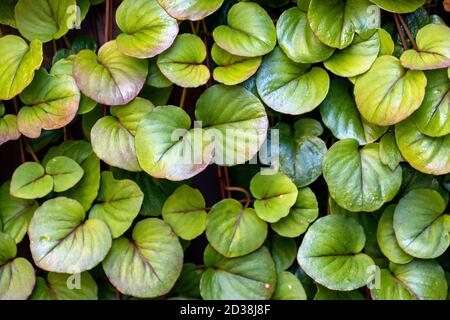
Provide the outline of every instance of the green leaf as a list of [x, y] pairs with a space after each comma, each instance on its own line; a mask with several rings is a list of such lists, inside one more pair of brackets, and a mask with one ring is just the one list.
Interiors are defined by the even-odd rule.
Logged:
[[440, 137], [432, 137], [422, 134], [412, 120], [413, 119], [407, 119], [396, 126], [395, 131], [396, 140], [403, 157], [412, 167], [421, 172], [434, 175], [442, 175], [450, 172], [450, 158], [448, 155], [448, 150], [450, 150], [450, 134]]
[[366, 40], [363, 39], [358, 36], [355, 37], [351, 45], [344, 49], [335, 51], [331, 58], [324, 62], [324, 66], [330, 71], [339, 76], [344, 77], [355, 77], [368, 71], [375, 61], [380, 51], [380, 39], [377, 31], [373, 36]]
[[383, 9], [390, 12], [401, 13], [406, 13], [415, 11], [415, 10], [424, 5], [426, 1], [424, 0], [371, 0], [370, 1], [376, 4]]
[[210, 72], [207, 66], [201, 63], [205, 61], [207, 54], [206, 47], [201, 38], [192, 34], [182, 34], [177, 37], [170, 48], [158, 56], [157, 63], [158, 66], [163, 75], [171, 81], [179, 86], [187, 88], [195, 88], [203, 85], [210, 79]]
[[403, 249], [399, 245], [395, 234], [394, 225], [393, 227], [394, 219], [394, 214], [396, 205], [389, 205], [384, 211], [379, 221], [377, 232], [377, 240], [380, 248], [384, 255], [391, 261], [398, 264], [406, 264], [412, 261], [415, 258], [410, 255], [403, 251]]
[[4, 265], [5, 264], [10, 260], [16, 257], [17, 253], [17, 249], [16, 244], [12, 238], [8, 234], [1, 232], [0, 233], [0, 266]]
[[138, 94], [144, 85], [148, 70], [148, 62], [124, 55], [118, 50], [116, 41], [109, 41], [102, 46], [98, 52], [98, 56], [92, 51], [87, 49], [79, 52], [75, 58], [73, 66], [73, 75], [81, 91], [90, 98], [101, 104], [108, 105], [123, 105], [132, 101]]
[[393, 171], [382, 163], [379, 156], [379, 144], [375, 143], [367, 145], [360, 150], [356, 140], [346, 139], [338, 142], [330, 149], [324, 159], [323, 168], [323, 173], [331, 195], [338, 205], [352, 212], [372, 212], [381, 208], [383, 204], [393, 199], [400, 189], [402, 178], [402, 171], [399, 166]]
[[92, 276], [87, 271], [76, 275], [62, 274], [50, 272], [47, 276], [47, 280], [39, 277], [36, 280], [36, 285], [30, 298], [30, 300], [98, 300], [98, 288], [96, 283]]
[[375, 141], [381, 137], [386, 132], [388, 128], [372, 124], [366, 121], [359, 113], [351, 90], [352, 90], [350, 83], [341, 79], [332, 79], [330, 89], [327, 96], [320, 106], [320, 111], [323, 122], [332, 132], [335, 137], [339, 139], [353, 139], [358, 141], [361, 146]]
[[30, 262], [23, 258], [16, 258], [0, 266], [0, 300], [26, 300], [32, 292], [35, 282], [35, 272], [33, 267]]
[[263, 144], [267, 137], [268, 120], [266, 112], [263, 105], [259, 99], [241, 86], [233, 86], [231, 87], [219, 84], [211, 87], [204, 92], [197, 101], [195, 113], [197, 121], [201, 121], [202, 125], [205, 130], [204, 134], [206, 139], [214, 141], [214, 163], [224, 166], [231, 166], [244, 163], [255, 156]]
[[89, 143], [82, 141], [68, 140], [56, 147], [50, 148], [47, 154], [44, 158], [42, 162], [44, 166], [53, 158], [59, 156], [64, 156], [73, 159], [81, 166], [84, 171], [84, 177], [73, 188], [60, 194], [61, 195], [78, 201], [83, 207], [85, 211], [89, 210], [93, 202], [97, 197], [100, 181], [100, 162], [93, 152]]
[[199, 190], [190, 187], [186, 185], [182, 185], [173, 192], [166, 200], [162, 209], [162, 216], [164, 221], [168, 223], [179, 237], [186, 240], [191, 240], [199, 236], [205, 231], [207, 214], [205, 209], [206, 207], [205, 200]]
[[0, 118], [0, 145], [4, 144], [6, 142], [13, 140], [17, 140], [20, 138], [21, 134], [18, 129], [17, 124], [17, 119], [16, 115], [10, 114], [8, 114]]
[[241, 2], [232, 6], [228, 13], [227, 19], [228, 25], [221, 25], [214, 29], [213, 34], [214, 40], [217, 45], [230, 53], [238, 56], [251, 57], [256, 57], [264, 55], [273, 50], [276, 44], [276, 30], [271, 18], [265, 10], [261, 6], [256, 3], [250, 2]]
[[[157, 65], [157, 58], [151, 58], [153, 59], [149, 59], [148, 73], [146, 81], [146, 85], [149, 86], [162, 89], [165, 88], [171, 87], [173, 83], [168, 79], [164, 76]], [[157, 105], [163, 105], [167, 103], [167, 101], [161, 104], [157, 103]], [[150, 100], [155, 102], [156, 104], [156, 101], [155, 101], [151, 99]]]
[[2, 58], [3, 63], [0, 67], [0, 100], [9, 100], [21, 93], [32, 81], [36, 70], [41, 66], [43, 59], [42, 43], [38, 40], [31, 41], [29, 45], [20, 37], [13, 35], [7, 35], [0, 38], [0, 55]]
[[356, 33], [365, 38], [369, 38], [380, 24], [380, 12], [371, 7], [371, 2], [367, 0], [332, 0], [325, 2], [321, 0], [311, 0], [308, 12], [308, 20], [311, 28], [320, 41], [329, 46], [334, 48], [343, 49], [351, 44]]
[[41, 198], [45, 196], [53, 190], [53, 178], [45, 173], [45, 169], [41, 164], [34, 162], [25, 162], [15, 170], [11, 180], [10, 191], [12, 196], [23, 199], [32, 199]]
[[173, 288], [172, 291], [173, 292], [190, 297], [196, 297], [194, 298], [200, 297], [200, 280], [204, 270], [192, 263], [185, 263], [182, 270], [181, 274]]
[[432, 137], [440, 137], [450, 134], [450, 81], [446, 69], [440, 70], [430, 71], [426, 73], [427, 79], [428, 80], [426, 90], [425, 97], [422, 104], [418, 110], [413, 114], [412, 118], [418, 129], [425, 135]]
[[132, 223], [139, 213], [143, 200], [143, 194], [138, 185], [133, 180], [116, 180], [111, 172], [103, 171], [101, 177], [101, 183], [97, 201], [90, 211], [89, 216], [90, 219], [98, 219], [104, 221], [108, 226], [114, 239], [119, 237], [128, 230]]
[[66, 191], [76, 185], [82, 178], [84, 174], [83, 168], [76, 162], [70, 158], [62, 156], [52, 158], [46, 165], [45, 172], [53, 178], [53, 190], [56, 192], [61, 192]]
[[264, 245], [269, 249], [275, 264], [276, 270], [280, 272], [287, 270], [291, 267], [295, 260], [297, 252], [297, 247], [296, 243], [294, 239], [287, 238], [274, 234], [268, 242]]
[[176, 20], [167, 14], [165, 10], [160, 6], [156, 0], [125, 0], [118, 7], [116, 13], [116, 21], [118, 26], [123, 33], [117, 37], [117, 48], [124, 54], [141, 59], [153, 57], [161, 53], [171, 46], [178, 33], [178, 25]]
[[295, 238], [306, 232], [309, 226], [318, 216], [319, 212], [318, 203], [315, 195], [310, 188], [298, 189], [298, 194], [296, 202], [287, 216], [281, 219], [277, 223], [271, 224], [271, 228], [278, 234], [284, 237]]
[[380, 28], [378, 30], [378, 34], [380, 41], [380, 50], [379, 54], [380, 56], [385, 55], [393, 55], [395, 49], [395, 45], [393, 40], [392, 37], [389, 32], [384, 29]]
[[314, 297], [314, 300], [365, 300], [365, 299], [362, 293], [356, 290], [352, 291], [334, 291], [320, 285], [317, 285], [317, 292]]
[[222, 49], [216, 44], [212, 45], [211, 55], [213, 60], [218, 66], [214, 69], [213, 76], [216, 81], [228, 85], [235, 85], [243, 82], [250, 78], [257, 71], [261, 64], [263, 58], [259, 57], [250, 58], [233, 55]]
[[80, 92], [74, 80], [71, 76], [64, 75], [58, 76], [49, 75], [45, 69], [41, 69], [37, 72], [33, 81], [20, 95], [20, 99], [26, 105], [19, 110], [17, 117], [19, 131], [29, 138], [39, 138], [42, 129], [48, 130], [59, 129], [69, 124], [76, 116], [80, 100]]
[[286, 271], [283, 271], [278, 274], [276, 288], [272, 298], [274, 300], [307, 300], [306, 293], [301, 283], [296, 276], [291, 273]]
[[368, 269], [375, 264], [367, 254], [362, 253], [366, 240], [362, 226], [352, 218], [344, 216], [331, 215], [319, 219], [310, 227], [303, 240], [300, 247], [297, 258], [299, 263], [303, 270], [317, 282], [332, 290], [349, 291], [365, 286], [369, 279]]
[[326, 71], [318, 67], [312, 67], [308, 64], [301, 64], [291, 61], [278, 46], [274, 51], [264, 58], [262, 65], [257, 74], [257, 86], [258, 92], [264, 102], [271, 108], [276, 111], [283, 113], [297, 115], [309, 112], [316, 108], [326, 97], [329, 87], [329, 77]]
[[76, 0], [19, 0], [15, 8], [16, 24], [21, 34], [27, 39], [31, 41], [37, 39], [43, 42], [47, 42], [53, 39], [58, 39], [65, 35], [74, 25], [76, 21], [77, 10], [73, 10], [72, 8], [76, 8]]
[[31, 220], [28, 232], [30, 240], [30, 248], [35, 264], [41, 269], [54, 272], [76, 274], [93, 268], [103, 260], [111, 247], [111, 235], [107, 225], [103, 221], [96, 219], [89, 219], [85, 220], [85, 213], [81, 204], [74, 200], [63, 197], [59, 197], [47, 201], [38, 208]]
[[206, 236], [211, 246], [222, 255], [230, 258], [242, 256], [250, 253], [262, 246], [267, 236], [267, 224], [257, 216], [255, 210], [251, 208], [243, 208], [242, 204], [236, 200], [232, 199], [225, 199], [215, 204], [211, 209], [207, 217], [206, 224]]
[[375, 62], [369, 71], [356, 80], [354, 92], [357, 106], [362, 116], [371, 123], [383, 126], [395, 124], [407, 118], [420, 107], [424, 98], [427, 81], [425, 74], [420, 71], [405, 70], [401, 65], [397, 58], [390, 56], [381, 56]]
[[308, 23], [306, 10], [302, 11], [300, 8], [294, 7], [285, 11], [279, 18], [276, 25], [277, 31], [277, 36], [279, 45], [286, 55], [293, 61], [299, 63], [315, 63], [327, 60], [334, 53], [334, 48], [329, 47], [324, 44], [315, 36]]
[[[446, 224], [447, 215], [443, 214], [447, 204], [437, 191], [429, 189], [414, 189], [404, 196], [399, 202], [395, 210], [393, 226], [398, 243], [405, 252], [415, 257], [423, 259], [431, 259], [436, 258], [443, 254], [450, 245], [449, 230]], [[412, 215], [415, 219], [410, 219]]]
[[7, 25], [13, 28], [16, 28], [15, 10], [14, 10], [18, 0], [4, 0], [0, 1], [0, 24], [1, 24]]
[[298, 192], [296, 185], [283, 173], [280, 172], [272, 175], [265, 175], [261, 173], [256, 174], [252, 179], [250, 185], [251, 194], [255, 197], [254, 207], [258, 216], [263, 220], [272, 223], [274, 223], [287, 216], [291, 208], [295, 203], [297, 198]]
[[191, 121], [189, 116], [183, 109], [173, 106], [162, 106], [154, 109], [153, 111], [143, 118], [138, 127], [135, 139], [137, 157], [140, 165], [144, 171], [156, 178], [163, 178], [176, 181], [188, 179], [202, 171], [207, 167], [213, 156], [213, 145], [210, 141], [206, 141], [203, 135], [203, 129], [199, 128], [191, 129]]
[[444, 271], [440, 265], [434, 260], [429, 261], [416, 259], [405, 265], [400, 265], [391, 263], [389, 269], [381, 269], [380, 287], [371, 289], [371, 295], [374, 300], [445, 300], [447, 297], [448, 286], [446, 280]]
[[200, 284], [200, 291], [203, 299], [210, 300], [267, 300], [271, 298], [274, 292], [276, 284], [276, 271], [274, 263], [267, 248], [263, 247], [252, 253], [241, 257], [233, 258], [227, 258], [218, 253], [209, 245], [204, 252], [204, 261], [207, 268], [203, 273]]
[[396, 142], [394, 132], [387, 132], [382, 138], [379, 145], [380, 159], [383, 164], [388, 166], [393, 172], [399, 164], [403, 159], [399, 149]]
[[130, 295], [141, 298], [148, 298], [157, 297], [165, 294], [171, 290], [180, 274], [183, 266], [183, 251], [178, 239], [167, 224], [161, 220], [153, 218], [148, 218], [137, 223], [132, 234], [132, 242], [124, 237], [114, 240], [112, 248], [103, 263], [103, 268], [109, 280], [121, 293]]
[[158, 2], [170, 15], [178, 20], [190, 20], [194, 21], [201, 20], [210, 15], [220, 8], [224, 1], [225, 0], [158, 0]]
[[417, 51], [413, 49], [405, 51], [400, 58], [401, 64], [408, 69], [417, 70], [427, 70], [445, 68], [450, 67], [450, 29], [448, 26], [439, 24], [430, 24], [419, 30], [416, 37]]
[[131, 102], [123, 106], [115, 106], [110, 109], [111, 115], [99, 119], [92, 128], [90, 136], [93, 149], [97, 156], [109, 165], [131, 171], [140, 171], [142, 170], [138, 162], [135, 149], [135, 136], [139, 122], [149, 113], [153, 110], [154, 106], [150, 101], [138, 97]]

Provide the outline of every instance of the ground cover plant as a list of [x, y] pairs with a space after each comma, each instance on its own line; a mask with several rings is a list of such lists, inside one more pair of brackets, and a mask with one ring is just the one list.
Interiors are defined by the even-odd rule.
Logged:
[[349, 300], [449, 300], [450, 266], [450, 37], [448, 1], [404, 0], [122, 0], [0, 0], [0, 300], [156, 299]]

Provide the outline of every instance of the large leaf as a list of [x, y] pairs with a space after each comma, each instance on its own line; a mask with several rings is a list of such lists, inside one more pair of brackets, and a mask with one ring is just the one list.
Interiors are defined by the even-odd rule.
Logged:
[[424, 5], [426, 1], [424, 0], [371, 0], [370, 1], [376, 4], [383, 9], [387, 11], [398, 13], [406, 13], [415, 11], [415, 10]]
[[158, 0], [159, 4], [173, 17], [179, 20], [190, 20], [194, 21], [201, 20], [213, 13], [220, 8], [224, 1], [225, 0]]
[[30, 248], [35, 264], [43, 270], [62, 273], [76, 274], [93, 268], [103, 260], [111, 247], [111, 234], [107, 226], [103, 221], [96, 219], [91, 219], [85, 220], [85, 213], [82, 206], [76, 201], [65, 197], [59, 197], [47, 201], [38, 208], [31, 220], [28, 232], [30, 240]]
[[46, 165], [45, 172], [53, 178], [53, 190], [56, 192], [61, 192], [66, 191], [76, 185], [82, 178], [84, 174], [84, 171], [79, 164], [70, 158], [62, 156], [58, 156], [50, 160]]
[[449, 155], [450, 145], [450, 134], [440, 137], [432, 137], [422, 134], [412, 120], [413, 119], [407, 119], [396, 126], [395, 131], [396, 140], [403, 157], [409, 164], [417, 170], [427, 174], [440, 175], [446, 174], [450, 172], [450, 159]]
[[25, 105], [20, 109], [17, 118], [19, 131], [29, 138], [39, 138], [42, 129], [49, 130], [58, 129], [63, 127], [70, 123], [76, 116], [80, 100], [80, 92], [73, 78], [65, 75], [57, 76], [49, 75], [45, 69], [40, 69], [37, 73], [32, 83], [21, 93], [20, 98]]
[[332, 147], [324, 158], [323, 169], [323, 173], [331, 195], [338, 205], [350, 211], [355, 212], [363, 211], [370, 212], [376, 211], [385, 203], [393, 199], [399, 190], [401, 185], [402, 177], [402, 171], [399, 166], [393, 171], [382, 163], [379, 157], [379, 144], [369, 144], [360, 149], [356, 140], [347, 139], [338, 142]]
[[207, 214], [205, 200], [199, 190], [190, 187], [186, 185], [182, 185], [174, 191], [174, 193], [167, 198], [162, 209], [162, 216], [164, 221], [168, 223], [179, 237], [186, 240], [191, 240], [199, 236], [205, 231]]
[[309, 229], [304, 237], [298, 252], [298, 261], [303, 270], [317, 282], [332, 290], [348, 291], [356, 289], [365, 285], [369, 279], [368, 269], [375, 264], [369, 256], [361, 252], [365, 246], [366, 238], [362, 226], [350, 217], [335, 215], [330, 215], [317, 220]]
[[206, 60], [207, 53], [205, 45], [200, 37], [192, 34], [182, 34], [177, 37], [171, 47], [160, 55], [158, 56], [157, 65], [164, 76], [174, 83], [182, 87], [194, 88], [205, 84], [210, 79], [210, 72], [207, 66], [202, 63]]
[[379, 286], [371, 289], [371, 295], [374, 300], [445, 300], [447, 296], [448, 287], [444, 271], [440, 265], [435, 261], [417, 260], [417, 259], [405, 265], [400, 265], [393, 263], [390, 264], [389, 269], [382, 269], [379, 281]]
[[328, 59], [333, 54], [334, 49], [325, 45], [315, 36], [308, 23], [306, 11], [303, 11], [299, 8], [295, 7], [287, 10], [279, 17], [276, 27], [277, 29], [277, 36], [279, 45], [286, 55], [295, 62], [300, 63], [317, 63]]
[[362, 116], [371, 123], [383, 126], [395, 124], [407, 118], [420, 107], [424, 98], [427, 81], [425, 74], [420, 71], [405, 70], [401, 65], [399, 60], [392, 56], [381, 56], [375, 62], [370, 70], [356, 80], [354, 92], [357, 106]]
[[11, 180], [10, 191], [12, 196], [23, 199], [31, 199], [42, 198], [52, 191], [53, 187], [53, 178], [49, 175], [45, 173], [45, 169], [41, 164], [34, 162], [25, 162], [15, 170]]
[[142, 59], [156, 56], [165, 50], [170, 47], [178, 33], [178, 25], [176, 19], [169, 16], [156, 0], [126, 0], [121, 3], [116, 12], [116, 22], [122, 32], [117, 38], [117, 48], [126, 55]]
[[255, 156], [263, 144], [267, 136], [268, 120], [264, 107], [260, 100], [248, 91], [240, 86], [234, 86], [230, 87], [223, 85], [214, 85], [205, 91], [197, 101], [195, 113], [197, 121], [201, 121], [202, 125], [205, 130], [204, 134], [207, 139], [213, 140], [215, 149], [214, 153], [214, 162], [219, 165], [230, 166], [245, 163]]
[[76, 6], [76, 0], [19, 0], [15, 8], [16, 24], [21, 34], [30, 41], [36, 39], [47, 42], [53, 39], [58, 39], [65, 35], [74, 25], [77, 20], [76, 19], [77, 10], [73, 10]]
[[250, 253], [262, 246], [267, 236], [267, 224], [257, 216], [255, 210], [250, 208], [243, 208], [242, 204], [233, 199], [225, 199], [214, 205], [207, 216], [206, 229], [206, 235], [211, 246], [222, 255], [230, 258], [242, 256]]
[[297, 277], [291, 273], [286, 271], [283, 271], [278, 274], [277, 278], [277, 282], [276, 289], [273, 295], [272, 300], [307, 300], [306, 293], [301, 283]]
[[[405, 252], [415, 257], [423, 259], [433, 259], [443, 254], [450, 245], [450, 240], [449, 235], [450, 229], [448, 223], [450, 216], [443, 214], [446, 207], [445, 201], [437, 191], [429, 189], [414, 189], [404, 196], [396, 207], [393, 219], [393, 225], [398, 243]], [[415, 217], [412, 220], [411, 216]]]
[[415, 70], [425, 70], [445, 68], [450, 67], [450, 29], [448, 26], [440, 24], [430, 24], [420, 29], [416, 36], [417, 50], [408, 50], [404, 52], [400, 58], [401, 63], [404, 67]]
[[354, 38], [355, 33], [357, 33], [365, 38], [373, 33], [379, 27], [380, 21], [380, 15], [379, 10], [373, 10], [372, 3], [368, 0], [331, 0], [327, 1], [317, 0], [311, 0], [308, 12], [308, 19], [312, 30], [321, 41], [327, 45], [334, 48], [342, 49], [350, 45]]
[[181, 272], [183, 264], [183, 251], [178, 239], [167, 224], [161, 220], [153, 218], [149, 218], [139, 222], [133, 230], [132, 237], [132, 241], [124, 237], [114, 240], [112, 248], [102, 265], [105, 272], [110, 282], [121, 292], [135, 297], [146, 298], [157, 297], [165, 294], [171, 290]]
[[96, 204], [91, 208], [89, 215], [89, 219], [98, 219], [104, 221], [108, 226], [111, 232], [113, 238], [118, 238], [129, 228], [139, 212], [143, 201], [143, 194], [138, 185], [133, 180], [116, 180], [111, 172], [106, 171], [102, 172], [100, 189]]
[[216, 28], [213, 32], [213, 36], [215, 41], [218, 46], [232, 54], [239, 56], [252, 57], [262, 56], [272, 51], [276, 44], [276, 30], [271, 18], [265, 10], [261, 6], [256, 3], [250, 2], [243, 2], [235, 4], [229, 11], [227, 18], [228, 25], [222, 25]]
[[352, 90], [350, 83], [342, 79], [333, 79], [330, 85], [330, 89], [327, 96], [320, 106], [320, 111], [323, 122], [332, 132], [335, 137], [339, 139], [354, 139], [358, 141], [361, 146], [375, 141], [383, 135], [388, 128], [371, 124], [360, 116], [351, 90]]
[[306, 113], [317, 107], [326, 97], [329, 87], [329, 77], [326, 71], [318, 67], [312, 67], [308, 64], [301, 64], [291, 61], [278, 46], [272, 53], [264, 58], [262, 65], [257, 74], [257, 86], [258, 92], [264, 102], [270, 107], [276, 111], [283, 113], [296, 115]]
[[262, 220], [273, 223], [288, 215], [291, 208], [295, 203], [297, 199], [298, 191], [296, 185], [284, 174], [279, 172], [271, 175], [266, 175], [259, 173], [253, 177], [250, 183], [250, 189], [252, 194], [255, 198], [254, 206], [256, 213]]
[[98, 56], [92, 51], [86, 49], [79, 52], [74, 60], [73, 69], [73, 75], [81, 91], [90, 98], [101, 104], [108, 105], [122, 105], [128, 103], [136, 97], [144, 85], [148, 70], [148, 62], [131, 57], [125, 55], [118, 50], [116, 41], [111, 41], [106, 43], [99, 49]]
[[39, 68], [42, 63], [43, 59], [42, 43], [38, 40], [31, 41], [29, 45], [20, 37], [13, 35], [7, 35], [0, 38], [0, 54], [3, 62], [0, 67], [0, 100], [7, 100], [11, 99], [22, 92], [32, 81], [34, 76], [35, 71]]
[[318, 217], [319, 213], [318, 203], [315, 195], [310, 188], [303, 188], [298, 190], [298, 194], [296, 202], [287, 216], [281, 219], [277, 222], [271, 225], [271, 227], [275, 232], [284, 237], [295, 238], [306, 232], [310, 224]]
[[138, 97], [126, 105], [122, 106], [115, 106], [110, 109], [111, 115], [99, 119], [92, 128], [90, 136], [93, 149], [97, 156], [109, 165], [129, 171], [140, 171], [142, 170], [138, 162], [135, 149], [135, 136], [139, 122], [154, 108], [153, 104], [148, 100]]
[[218, 253], [209, 245], [204, 252], [204, 261], [207, 268], [203, 273], [200, 284], [200, 291], [203, 298], [209, 300], [267, 300], [271, 298], [275, 289], [276, 281], [276, 272], [274, 263], [267, 248], [263, 247], [253, 253], [237, 258], [227, 258]]

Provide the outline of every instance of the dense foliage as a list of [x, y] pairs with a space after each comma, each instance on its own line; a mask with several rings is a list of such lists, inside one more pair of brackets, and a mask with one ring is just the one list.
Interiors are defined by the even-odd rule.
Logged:
[[[448, 212], [450, 185], [450, 31], [443, 1], [407, 0], [273, 0], [249, 1], [219, 0], [0, 0], [0, 164], [10, 177], [0, 185], [0, 299], [130, 299], [141, 298], [176, 299], [448, 299], [450, 275], [450, 216]], [[21, 160], [14, 169], [4, 165], [15, 149]], [[211, 190], [218, 188], [221, 199], [212, 201]], [[193, 151], [196, 161], [185, 161], [186, 151]]]

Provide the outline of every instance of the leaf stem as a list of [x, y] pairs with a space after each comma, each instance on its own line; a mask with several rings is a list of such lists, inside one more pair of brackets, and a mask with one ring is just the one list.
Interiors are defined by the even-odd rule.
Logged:
[[3, 30], [1, 24], [0, 27], [0, 37], [3, 37]]
[[407, 50], [408, 48], [404, 34], [400, 25], [399, 19], [397, 15], [398, 14], [393, 14], [394, 16], [395, 24], [399, 35], [401, 40], [402, 44], [404, 50]]
[[56, 40], [53, 40], [52, 42], [53, 48], [53, 52], [55, 56], [56, 54], [56, 53], [58, 49], [57, 50], [57, 45]]
[[179, 106], [182, 110], [184, 107], [184, 106], [186, 99], [187, 92], [187, 88], [183, 87], [180, 101]]
[[71, 49], [71, 44], [67, 37], [65, 36], [64, 35], [63, 40], [64, 42], [67, 48], [67, 49]]
[[106, 0], [105, 3], [105, 15], [104, 34], [104, 43], [108, 42], [110, 38], [110, 27], [111, 9], [111, 0]]
[[40, 163], [40, 161], [39, 159], [32, 148], [29, 144], [27, 140], [26, 140], [24, 136], [22, 136], [24, 144], [25, 144], [26, 150], [32, 157], [35, 162]]
[[245, 203], [245, 207], [243, 208], [247, 208], [250, 203], [251, 203], [252, 199], [250, 194], [246, 189], [239, 187], [235, 187], [227, 186], [226, 185], [225, 190], [230, 191], [240, 192], [244, 194], [245, 194], [246, 198]]
[[191, 30], [194, 35], [197, 35], [197, 28], [195, 26], [194, 22], [190, 20], [189, 21]]
[[411, 32], [403, 18], [400, 14], [397, 14], [399, 20], [403, 28], [412, 44], [414, 49], [418, 51], [418, 48], [416, 43], [414, 37]]
[[225, 192], [223, 180], [222, 174], [222, 170], [220, 166], [217, 166], [217, 173], [219, 184], [219, 188], [221, 196], [221, 199], [224, 199], [225, 197]]

